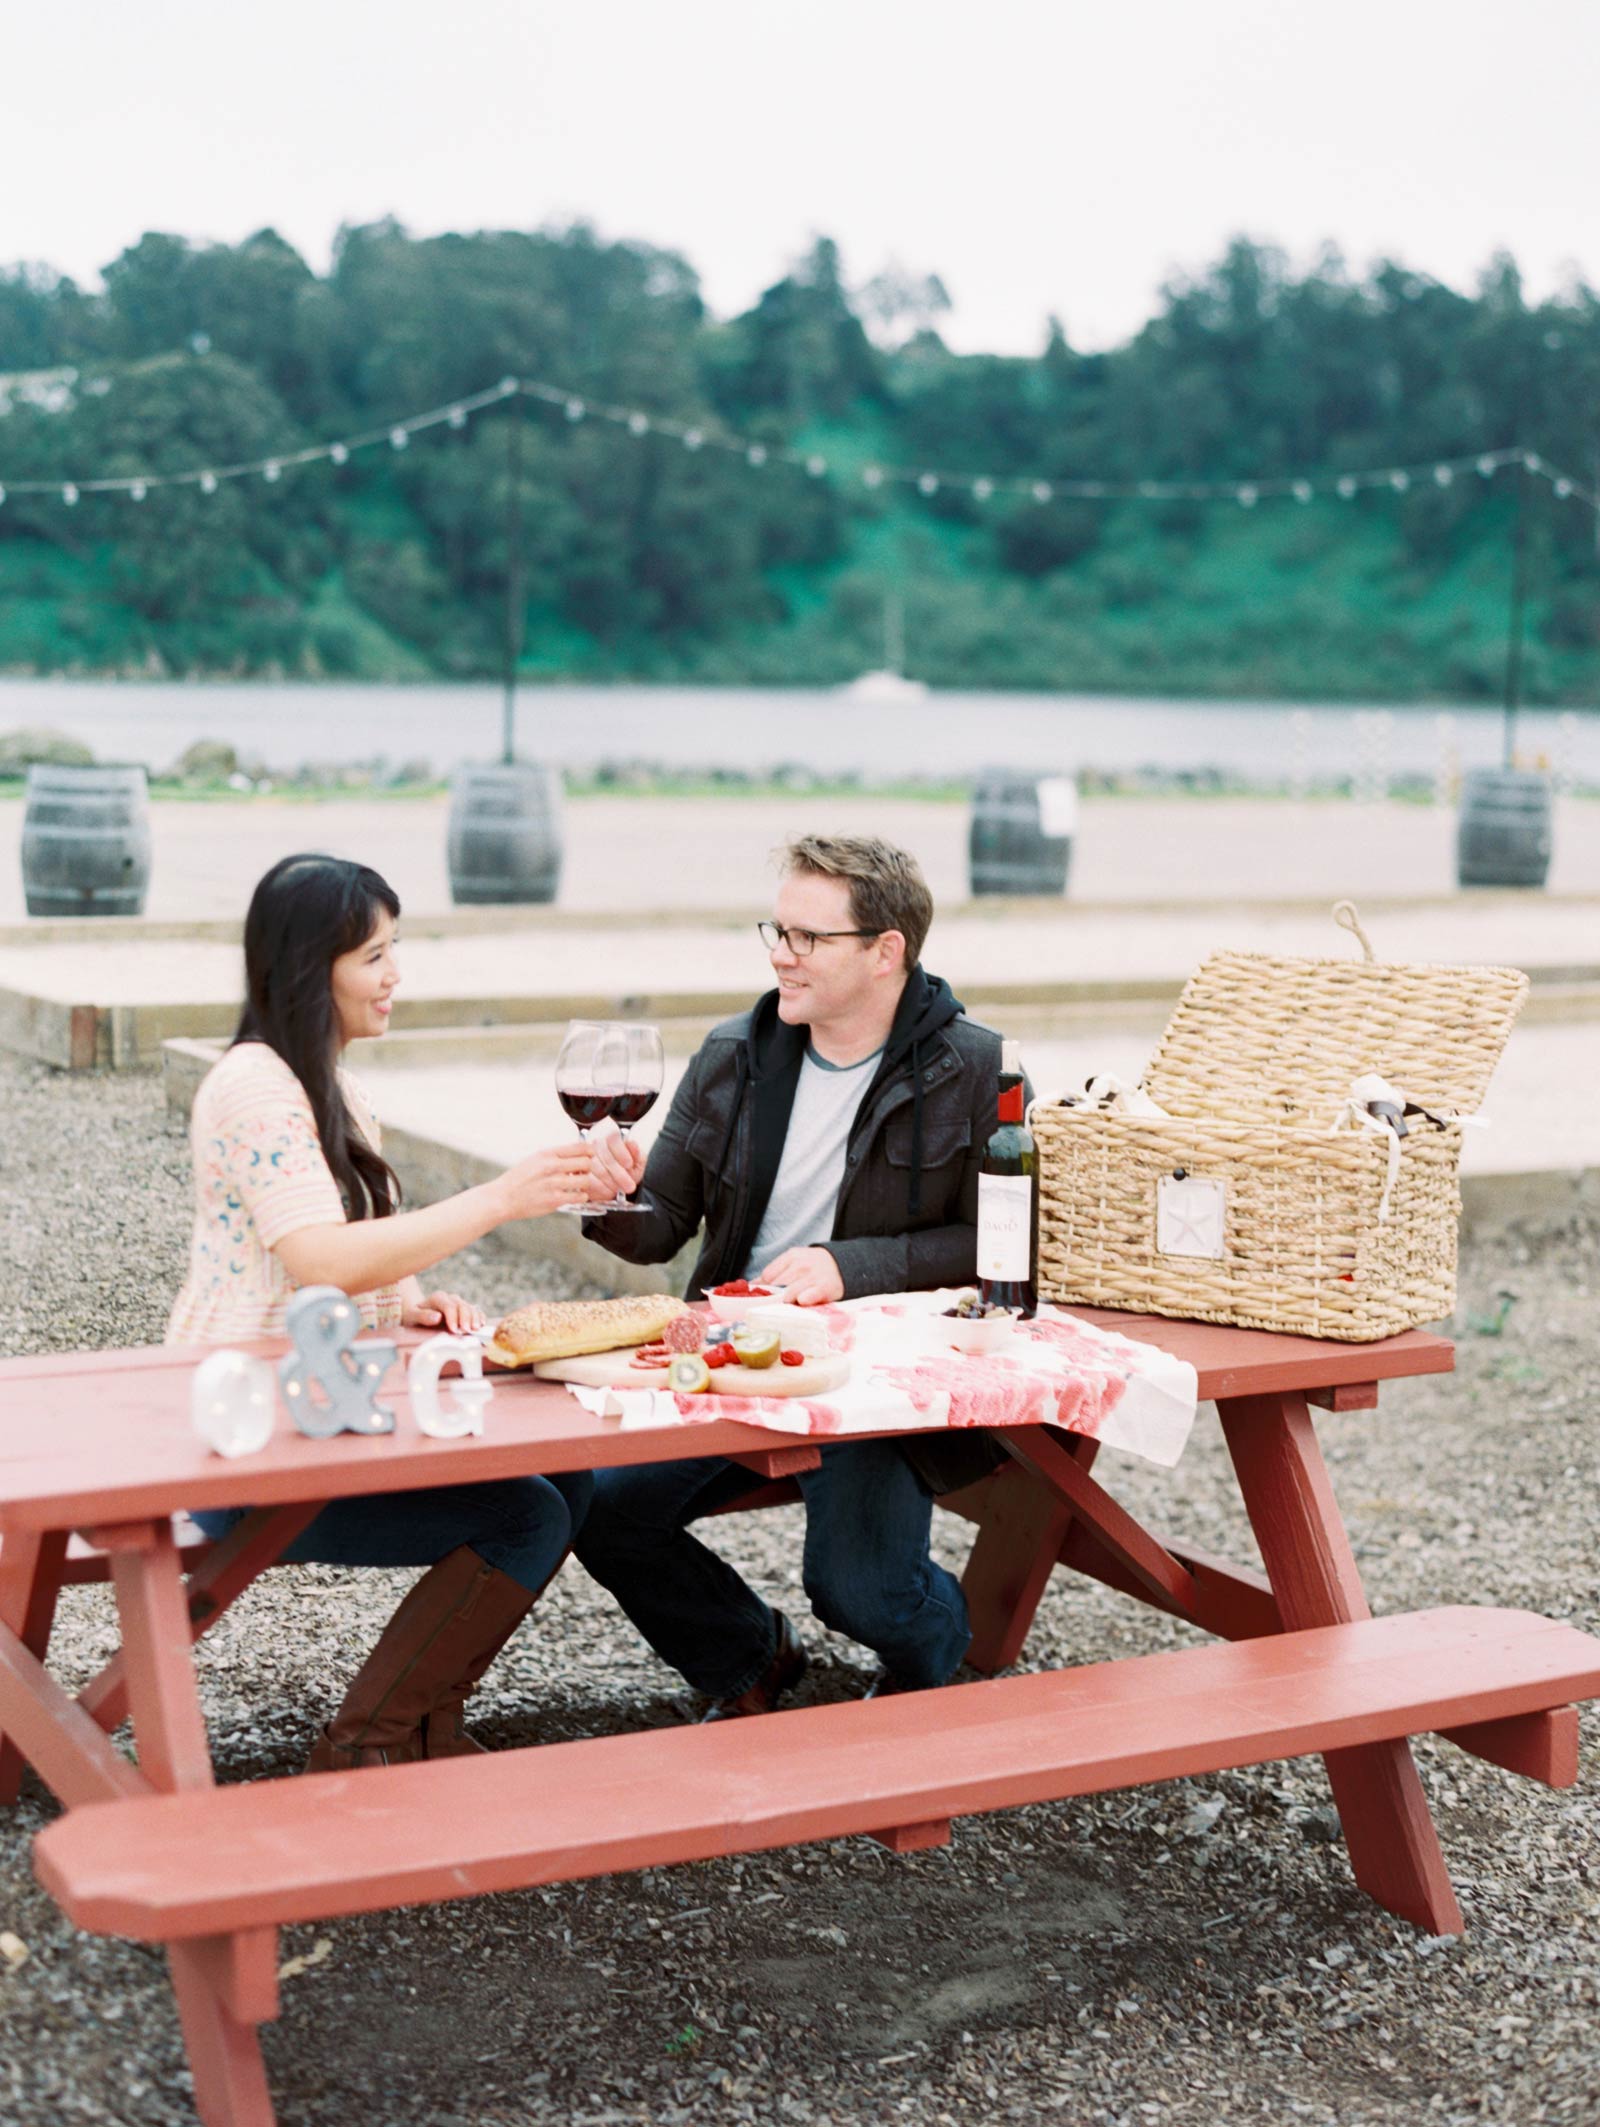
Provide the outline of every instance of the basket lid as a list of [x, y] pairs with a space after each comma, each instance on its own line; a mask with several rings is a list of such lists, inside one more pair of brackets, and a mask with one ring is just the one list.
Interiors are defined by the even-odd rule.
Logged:
[[1206, 958], [1186, 986], [1142, 1082], [1156, 1101], [1174, 1115], [1241, 1113], [1279, 1119], [1332, 1117], [1359, 1075], [1377, 1072], [1420, 1105], [1470, 1113], [1479, 1106], [1529, 986], [1524, 972], [1506, 967], [1406, 964], [1223, 951]]

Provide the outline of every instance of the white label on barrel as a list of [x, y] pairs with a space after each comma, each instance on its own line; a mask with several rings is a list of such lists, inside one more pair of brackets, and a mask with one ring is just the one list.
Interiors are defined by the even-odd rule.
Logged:
[[1045, 838], [1058, 839], [1072, 838], [1076, 831], [1078, 811], [1078, 791], [1075, 781], [1070, 777], [1041, 778], [1037, 786], [1041, 833]]
[[1224, 1230], [1226, 1183], [1220, 1180], [1163, 1176], [1158, 1185], [1157, 1251], [1166, 1255], [1220, 1260], [1225, 1253]]
[[998, 1281], [1027, 1280], [1031, 1266], [1032, 1182], [1027, 1176], [980, 1175], [979, 1188], [976, 1267], [979, 1278]]

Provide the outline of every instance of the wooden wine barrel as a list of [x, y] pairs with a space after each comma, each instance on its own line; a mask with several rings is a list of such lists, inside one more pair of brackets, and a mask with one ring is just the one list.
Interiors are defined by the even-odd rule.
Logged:
[[1062, 895], [1066, 890], [1075, 827], [1076, 787], [1069, 778], [1024, 776], [1011, 771], [997, 770], [984, 773], [975, 784], [969, 832], [969, 870], [971, 895]]
[[454, 775], [448, 829], [448, 861], [452, 898], [458, 904], [549, 903], [557, 897], [564, 847], [562, 820], [563, 787], [559, 773], [551, 767], [520, 762], [509, 765], [461, 766]]
[[1550, 779], [1542, 773], [1509, 769], [1475, 769], [1464, 776], [1457, 839], [1458, 884], [1542, 887], [1546, 882], [1552, 847], [1552, 807]]
[[32, 916], [138, 916], [143, 910], [149, 883], [151, 844], [146, 770], [141, 766], [56, 766], [35, 764], [28, 771], [21, 855], [26, 910]]

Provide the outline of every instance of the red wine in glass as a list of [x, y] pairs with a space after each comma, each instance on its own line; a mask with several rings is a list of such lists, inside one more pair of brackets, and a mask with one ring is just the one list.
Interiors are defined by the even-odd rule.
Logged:
[[[608, 1030], [619, 1044], [623, 1062], [621, 1086], [611, 1100], [610, 1113], [623, 1137], [654, 1106], [664, 1083], [664, 1050], [659, 1028], [647, 1024], [617, 1023]], [[636, 1212], [647, 1208], [619, 1191], [614, 1198], [599, 1208], [607, 1212]]]
[[581, 1091], [558, 1086], [557, 1093], [559, 1102], [570, 1119], [585, 1133], [609, 1113], [614, 1113], [627, 1096], [604, 1091]]
[[658, 1097], [658, 1091], [654, 1089], [630, 1089], [613, 1097], [609, 1111], [622, 1129], [626, 1130], [637, 1124], [654, 1105]]
[[[557, 1058], [555, 1073], [556, 1093], [561, 1106], [586, 1140], [592, 1127], [611, 1113], [616, 1098], [624, 1091], [626, 1082], [627, 1048], [612, 1023], [575, 1020], [569, 1026]], [[577, 1215], [596, 1207], [585, 1204], [560, 1207]]]

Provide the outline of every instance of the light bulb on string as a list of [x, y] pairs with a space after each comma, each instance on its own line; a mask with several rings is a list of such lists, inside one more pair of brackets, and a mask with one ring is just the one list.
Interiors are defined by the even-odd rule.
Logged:
[[925, 496], [931, 497], [938, 491], [939, 483], [937, 476], [930, 472], [925, 472], [918, 477], [917, 485], [920, 492]]
[[214, 472], [206, 471], [201, 474], [198, 484], [201, 492], [209, 496], [215, 494], [218, 484], [217, 478]]
[[690, 428], [684, 432], [682, 439], [683, 447], [692, 452], [697, 451], [703, 446], [705, 439], [703, 432], [697, 428]]
[[1476, 471], [1484, 478], [1492, 477], [1497, 468], [1498, 460], [1492, 455], [1486, 454], [1479, 457], [1476, 464]]
[[142, 502], [146, 497], [148, 491], [146, 483], [142, 480], [135, 480], [128, 489], [129, 498], [135, 502]]
[[1358, 482], [1352, 475], [1345, 475], [1340, 478], [1336, 484], [1337, 492], [1340, 497], [1347, 500], [1352, 499], [1358, 491]]
[[636, 411], [629, 416], [628, 425], [631, 434], [637, 437], [641, 437], [647, 434], [650, 428], [650, 422], [648, 416], [642, 412]]
[[0, 485], [0, 506], [4, 505], [6, 498], [6, 491], [3, 485]]
[[1045, 504], [1053, 499], [1053, 489], [1047, 481], [1037, 481], [1032, 484], [1031, 492], [1033, 500], [1040, 505]]
[[1574, 485], [1572, 481], [1564, 477], [1556, 480], [1554, 484], [1554, 493], [1561, 499], [1568, 499], [1574, 493]]
[[992, 480], [986, 477], [980, 477], [973, 482], [971, 491], [974, 500], [980, 502], [988, 500], [994, 493], [994, 484]]
[[585, 403], [582, 399], [574, 397], [567, 400], [564, 410], [568, 421], [575, 424], [583, 420], [587, 411]]
[[1303, 504], [1311, 502], [1314, 497], [1314, 490], [1312, 484], [1304, 479], [1297, 479], [1293, 485], [1292, 492], [1295, 500]]
[[335, 466], [342, 466], [347, 462], [349, 455], [348, 447], [342, 443], [336, 443], [329, 447], [328, 457]]
[[401, 451], [407, 448], [409, 441], [409, 434], [405, 426], [397, 426], [389, 431], [389, 442], [394, 450]]
[[747, 463], [754, 468], [760, 468], [766, 463], [768, 455], [766, 447], [758, 443], [750, 446], [746, 454]]
[[466, 427], [468, 418], [465, 408], [458, 406], [451, 408], [447, 417], [449, 427], [454, 430], [459, 431]]
[[1433, 475], [1436, 484], [1442, 488], [1450, 486], [1453, 480], [1453, 472], [1451, 467], [1445, 463], [1434, 466]]
[[1388, 474], [1389, 485], [1395, 492], [1405, 492], [1410, 486], [1410, 475], [1402, 469], [1395, 469]]
[[1236, 499], [1242, 508], [1254, 508], [1258, 499], [1258, 491], [1254, 486], [1246, 484], [1240, 487], [1237, 491]]
[[1523, 455], [1522, 462], [1524, 469], [1531, 474], [1538, 474], [1542, 469], [1542, 462], [1537, 453], [1529, 452]]
[[821, 478], [826, 474], [828, 469], [827, 460], [821, 455], [814, 454], [805, 460], [805, 469], [808, 475], [813, 478]]
[[502, 378], [497, 388], [499, 396], [503, 398], [515, 395], [519, 389], [519, 381], [517, 377], [508, 375]]
[[269, 483], [275, 483], [280, 479], [282, 469], [280, 464], [276, 461], [268, 461], [262, 468], [263, 479]]
[[75, 506], [80, 498], [78, 487], [72, 483], [67, 483], [62, 486], [61, 495], [62, 502], [69, 506]]
[[870, 489], [875, 489], [881, 486], [884, 476], [882, 469], [874, 465], [869, 465], [863, 469], [862, 476], [863, 485]]
[[1159, 499], [1160, 490], [1158, 483], [1151, 481], [1144, 481], [1139, 483], [1137, 492], [1140, 498], [1148, 500]]

